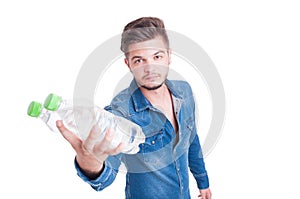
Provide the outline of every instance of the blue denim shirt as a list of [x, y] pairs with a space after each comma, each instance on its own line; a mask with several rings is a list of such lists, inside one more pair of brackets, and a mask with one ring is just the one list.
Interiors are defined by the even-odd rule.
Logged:
[[103, 171], [99, 177], [92, 180], [87, 178], [81, 171], [75, 160], [75, 165], [78, 175], [93, 188], [98, 191], [102, 190], [113, 182], [120, 169], [121, 163], [126, 170], [126, 183], [125, 194], [127, 199], [190, 199], [189, 184], [189, 168], [196, 181], [199, 189], [205, 189], [209, 187], [209, 182], [203, 158], [200, 144], [195, 123], [195, 105], [192, 91], [188, 83], [183, 81], [166, 80], [166, 84], [172, 95], [175, 115], [178, 123], [178, 132], [176, 133], [171, 123], [162, 112], [153, 106], [144, 96], [133, 80], [128, 88], [119, 93], [105, 109], [115, 114], [126, 118], [141, 126], [146, 137], [145, 143], [139, 145], [140, 149], [138, 153], [133, 155], [123, 154], [119, 154], [115, 156], [109, 156], [105, 163]]

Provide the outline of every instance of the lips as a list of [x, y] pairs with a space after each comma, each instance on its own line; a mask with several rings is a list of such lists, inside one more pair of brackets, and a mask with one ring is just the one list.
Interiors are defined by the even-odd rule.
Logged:
[[152, 81], [160, 77], [158, 76], [160, 75], [155, 75], [151, 74], [151, 75], [144, 76], [143, 80], [144, 79], [145, 80]]

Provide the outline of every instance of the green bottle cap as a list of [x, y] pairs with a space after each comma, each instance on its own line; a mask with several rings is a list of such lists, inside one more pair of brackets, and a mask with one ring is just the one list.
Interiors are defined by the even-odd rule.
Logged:
[[51, 94], [50, 93], [44, 102], [44, 107], [49, 110], [53, 111], [57, 110], [60, 105], [60, 104], [62, 100], [62, 98], [61, 97], [56, 95], [52, 93]]
[[43, 107], [41, 103], [33, 101], [32, 101], [28, 107], [27, 112], [28, 115], [32, 117], [37, 117], [41, 114], [42, 110]]

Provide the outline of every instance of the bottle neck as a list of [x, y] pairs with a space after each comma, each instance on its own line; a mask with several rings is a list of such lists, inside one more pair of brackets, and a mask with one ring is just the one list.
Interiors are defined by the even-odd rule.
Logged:
[[50, 117], [50, 113], [49, 110], [48, 110], [44, 108], [39, 116], [39, 117], [43, 122], [47, 123]]
[[73, 108], [73, 101], [68, 99], [67, 100], [63, 99], [65, 100], [62, 100], [58, 108], [58, 110], [67, 109]]

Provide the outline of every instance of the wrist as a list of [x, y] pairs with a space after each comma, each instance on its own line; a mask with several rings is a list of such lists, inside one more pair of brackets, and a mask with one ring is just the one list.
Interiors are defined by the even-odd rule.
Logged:
[[91, 158], [81, 157], [77, 155], [75, 158], [75, 160], [79, 168], [84, 175], [90, 179], [94, 179], [98, 177], [102, 172], [104, 169], [104, 163], [97, 160], [93, 158]]

